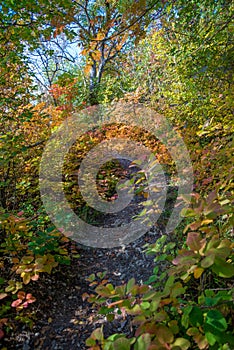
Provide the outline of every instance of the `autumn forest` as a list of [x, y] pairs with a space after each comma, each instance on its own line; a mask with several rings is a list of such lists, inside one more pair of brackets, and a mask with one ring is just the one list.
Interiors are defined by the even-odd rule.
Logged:
[[229, 350], [234, 349], [233, 279], [234, 275], [233, 210], [234, 193], [233, 168], [233, 108], [234, 5], [230, 0], [0, 0], [0, 145], [1, 149], [0, 180], [0, 344], [2, 350], [12, 349], [169, 350], [206, 349]]

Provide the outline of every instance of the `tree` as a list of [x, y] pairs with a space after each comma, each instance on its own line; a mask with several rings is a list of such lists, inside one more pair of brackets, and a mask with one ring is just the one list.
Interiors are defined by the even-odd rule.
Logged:
[[[52, 1], [48, 4], [45, 0], [38, 1], [34, 0], [29, 3], [26, 1], [19, 2], [6, 1], [2, 7], [2, 11], [0, 17], [1, 27], [10, 40], [16, 41], [19, 48], [22, 52], [26, 44], [29, 49], [34, 50], [40, 47], [40, 42], [45, 40], [49, 41], [62, 34], [65, 35], [68, 40], [72, 40], [79, 48], [86, 61], [85, 72], [89, 77], [89, 103], [92, 105], [98, 103], [96, 93], [106, 67], [109, 63], [118, 56], [120, 52], [129, 49], [143, 37], [152, 18], [156, 19], [162, 12], [163, 7], [161, 1], [157, 0], [120, 1], [112, 0], [100, 0], [96, 1], [90, 0], [81, 1], [66, 0]], [[10, 29], [11, 35], [6, 33]], [[73, 50], [78, 49], [74, 45]]]
[[161, 22], [158, 28], [153, 28], [147, 36], [138, 46], [137, 50], [129, 55], [127, 74], [125, 66], [125, 80], [131, 79], [133, 88], [141, 87], [145, 99], [152, 102], [159, 112], [173, 114], [176, 120], [193, 125], [202, 125], [212, 119], [214, 124], [224, 117], [230, 124], [233, 105], [232, 99], [233, 79], [233, 61], [232, 57], [233, 47], [233, 28], [231, 23], [232, 15], [232, 5], [230, 1], [210, 1], [202, 2], [198, 0], [191, 2], [181, 0], [174, 3], [173, 7], [168, 7], [168, 13], [161, 18]]
[[23, 122], [31, 117], [31, 109], [29, 105], [30, 98], [31, 80], [20, 58], [17, 58], [14, 53], [15, 47], [13, 43], [5, 43], [5, 46], [1, 41], [0, 46], [1, 55], [0, 74], [0, 88], [1, 92], [0, 101], [0, 122], [1, 132], [0, 143], [1, 149], [0, 172], [0, 207], [14, 206], [16, 179], [17, 168], [22, 168], [22, 163], [17, 154], [21, 151], [21, 149], [23, 138], [20, 132], [20, 128]]
[[144, 36], [147, 25], [150, 20], [149, 12], [159, 4], [155, 1], [151, 2], [142, 0], [144, 1], [136, 1], [128, 2], [120, 1], [100, 1], [96, 2], [90, 1], [85, 1], [84, 4], [76, 3], [80, 8], [75, 17], [75, 23], [79, 28], [80, 45], [83, 49], [81, 53], [86, 57], [86, 65], [85, 72], [89, 73], [90, 79], [90, 104], [97, 104], [96, 95], [96, 90], [101, 81], [106, 65], [117, 56], [126, 49], [131, 47], [135, 43]]

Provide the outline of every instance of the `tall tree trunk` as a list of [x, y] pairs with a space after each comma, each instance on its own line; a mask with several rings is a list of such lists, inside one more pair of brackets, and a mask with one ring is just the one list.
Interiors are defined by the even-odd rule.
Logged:
[[99, 104], [98, 99], [98, 92], [99, 86], [101, 82], [103, 71], [105, 64], [105, 60], [102, 60], [97, 69], [97, 62], [94, 62], [90, 72], [90, 76], [89, 93], [89, 104], [92, 105], [90, 106]]
[[92, 107], [92, 105], [97, 105], [98, 103], [98, 98], [97, 94], [98, 90], [98, 86], [99, 84], [97, 78], [97, 70], [96, 63], [95, 61], [91, 69], [90, 76], [89, 93], [89, 103]]

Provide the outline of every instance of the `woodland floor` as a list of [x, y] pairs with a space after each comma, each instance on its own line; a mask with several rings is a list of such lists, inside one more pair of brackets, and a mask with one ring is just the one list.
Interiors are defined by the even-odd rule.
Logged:
[[152, 256], [145, 256], [142, 246], [146, 243], [153, 243], [159, 235], [156, 229], [152, 230], [136, 241], [128, 245], [124, 250], [120, 248], [106, 249], [87, 249], [78, 251], [82, 257], [74, 260], [70, 266], [61, 266], [54, 274], [41, 276], [40, 283], [35, 283], [35, 289], [32, 289], [32, 293], [37, 299], [37, 318], [31, 331], [25, 326], [17, 328], [10, 336], [6, 336], [2, 345], [9, 349], [20, 349], [24, 350], [41, 349], [45, 350], [48, 349], [58, 350], [86, 349], [85, 341], [94, 329], [104, 325], [104, 334], [109, 335], [115, 333], [124, 333], [129, 335], [133, 332], [130, 320], [117, 319], [112, 322], [106, 322], [104, 317], [98, 316], [96, 310], [86, 301], [82, 300], [82, 293], [93, 293], [93, 288], [86, 279], [89, 275], [101, 271], [107, 271], [106, 278], [115, 285], [120, 285], [128, 281], [130, 278], [135, 277], [137, 283], [141, 283], [146, 280], [151, 275], [154, 264]]
[[[115, 286], [125, 283], [134, 276], [136, 282], [141, 284], [149, 278], [152, 274], [154, 263], [154, 257], [145, 255], [143, 246], [147, 243], [153, 243], [159, 238], [163, 231], [163, 219], [160, 225], [160, 219], [158, 224], [150, 229], [150, 231], [135, 241], [123, 248], [102, 249], [86, 248], [77, 248], [80, 258], [73, 260], [70, 266], [60, 266], [50, 275], [46, 274], [41, 277], [39, 281], [33, 283], [30, 292], [36, 297], [37, 301], [32, 307], [36, 313], [35, 323], [31, 330], [27, 327], [23, 325], [17, 327], [14, 331], [5, 336], [2, 348], [13, 349], [31, 350], [35, 349], [50, 350], [59, 350], [88, 349], [85, 345], [85, 341], [90, 335], [93, 330], [103, 325], [105, 336], [115, 333], [124, 333], [129, 336], [134, 336], [134, 330], [131, 325], [131, 319], [127, 317], [126, 319], [118, 317], [113, 322], [106, 322], [105, 317], [100, 316], [97, 312], [87, 300], [81, 300], [84, 293], [92, 293], [94, 289], [86, 279], [90, 274], [102, 271], [107, 271], [106, 279]], [[122, 212], [122, 218], [117, 215], [113, 222], [104, 220], [104, 225], [112, 226], [114, 222], [121, 220], [125, 221], [129, 214], [131, 215], [137, 207], [139, 199], [132, 205], [127, 206], [127, 212]], [[173, 203], [173, 187], [168, 193], [167, 199], [169, 210]]]

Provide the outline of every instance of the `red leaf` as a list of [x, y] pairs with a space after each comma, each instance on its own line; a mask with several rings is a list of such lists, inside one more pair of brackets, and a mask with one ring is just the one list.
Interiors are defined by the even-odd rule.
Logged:
[[39, 275], [37, 274], [36, 274], [30, 278], [32, 279], [30, 280], [37, 281], [39, 279]]
[[28, 306], [28, 302], [25, 302], [21, 305], [25, 308], [29, 307]]
[[36, 301], [36, 299], [33, 295], [32, 297], [32, 294], [28, 293], [30, 294], [27, 294], [26, 299], [28, 303], [32, 303]]
[[30, 293], [29, 292], [26, 296], [26, 300], [31, 299], [32, 298], [32, 294]]
[[13, 301], [11, 305], [12, 307], [16, 307], [17, 308], [22, 302], [22, 300], [20, 299], [16, 299], [18, 300]]
[[203, 245], [204, 243], [204, 239], [202, 239], [200, 233], [196, 232], [189, 232], [187, 236], [187, 238], [186, 243], [191, 250], [195, 251], [199, 251]]

